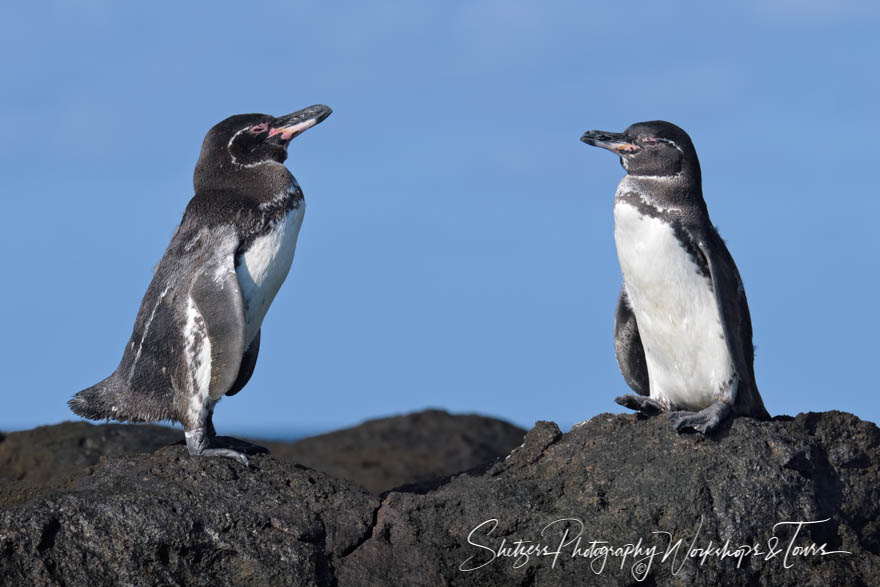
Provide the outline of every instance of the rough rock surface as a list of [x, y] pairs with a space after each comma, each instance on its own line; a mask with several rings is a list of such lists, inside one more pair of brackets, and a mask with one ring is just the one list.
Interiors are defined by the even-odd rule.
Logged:
[[[419, 492], [392, 492], [384, 498], [370, 539], [338, 563], [339, 585], [635, 585], [637, 575], [648, 585], [876, 585], [880, 572], [880, 429], [845, 413], [806, 414], [765, 423], [738, 418], [714, 440], [694, 435], [677, 435], [664, 417], [642, 420], [634, 416], [599, 415], [562, 436], [553, 423], [539, 423], [527, 436], [523, 447], [482, 475], [461, 475], [444, 485]], [[764, 554], [744, 557], [738, 569], [737, 558], [687, 558], [688, 548], [720, 547], [729, 539], [731, 552], [742, 545], [757, 546]], [[643, 548], [658, 547], [658, 554], [646, 571], [647, 553], [623, 558], [622, 551], [610, 552], [604, 560], [598, 547], [623, 548], [640, 540]], [[800, 548], [825, 545], [824, 552], [848, 551], [853, 554], [784, 555], [790, 543]], [[662, 562], [669, 538], [652, 532], [672, 532], [672, 544], [683, 538], [676, 560], [671, 554]], [[773, 526], [780, 522], [827, 521], [802, 528], [795, 539], [793, 526]], [[544, 547], [542, 556], [526, 549]], [[603, 542], [590, 552], [591, 541]], [[769, 556], [774, 534], [778, 539]]]
[[507, 455], [511, 450], [521, 444], [526, 431], [504, 421], [475, 415], [453, 415], [437, 410], [428, 410], [417, 413], [367, 421], [356, 427], [307, 438], [288, 444], [264, 443], [276, 458], [323, 471], [335, 477], [352, 481], [377, 494], [401, 485], [422, 482], [467, 470]]
[[[438, 410], [426, 410], [421, 412], [367, 421], [357, 426], [303, 439], [294, 443], [254, 440], [269, 449], [275, 458], [322, 471], [341, 479], [347, 479], [377, 494], [403, 484], [421, 482], [466, 470], [505, 455], [522, 442], [525, 431], [504, 421], [477, 415], [454, 415]], [[54, 479], [59, 479], [97, 463], [102, 456], [118, 456], [152, 452], [164, 446], [183, 441], [182, 430], [152, 425], [112, 424], [94, 425], [84, 422], [66, 422], [61, 424], [8, 434], [5, 439], [0, 434], [0, 481], [11, 480], [34, 484], [44, 484]]]
[[333, 564], [362, 541], [373, 524], [377, 498], [362, 489], [320, 473], [261, 455], [251, 457], [255, 468], [246, 469], [230, 459], [190, 458], [184, 446], [169, 446], [150, 454], [103, 458], [98, 465], [72, 475], [61, 486], [22, 490], [7, 488], [0, 496], [0, 580], [5, 585], [328, 585], [334, 583]]
[[[642, 420], [635, 416], [602, 414], [563, 435], [553, 423], [539, 423], [508, 459], [454, 477], [391, 491], [381, 500], [353, 484], [268, 456], [255, 456], [250, 471], [227, 459], [190, 459], [181, 445], [163, 448], [152, 454], [102, 458], [98, 464], [46, 487], [9, 481], [0, 486], [0, 584], [92, 584], [453, 585], [525, 585], [634, 584], [644, 571], [646, 585], [872, 585], [880, 575], [880, 429], [849, 414], [830, 412], [762, 422], [739, 418], [713, 439], [676, 434], [663, 418]], [[720, 547], [728, 540], [728, 554], [747, 544], [753, 551], [740, 557], [687, 557], [690, 551]], [[603, 558], [600, 546], [622, 549], [641, 540], [641, 549], [658, 548], [653, 560], [645, 550], [637, 556], [613, 549]], [[670, 539], [656, 532], [670, 532], [679, 549], [662, 561]], [[782, 522], [827, 521], [801, 527], [773, 525]], [[807, 553], [790, 550], [816, 545]]]
[[18, 481], [30, 484], [44, 484], [54, 479], [59, 479], [97, 463], [102, 456], [118, 456], [152, 452], [160, 447], [183, 440], [182, 431], [153, 425], [109, 424], [94, 426], [85, 422], [65, 422], [60, 424], [0, 435], [0, 480]]

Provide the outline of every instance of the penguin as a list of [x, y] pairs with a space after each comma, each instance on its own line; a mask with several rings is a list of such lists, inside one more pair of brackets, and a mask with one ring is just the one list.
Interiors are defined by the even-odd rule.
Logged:
[[182, 423], [189, 455], [230, 457], [247, 466], [247, 454], [266, 450], [232, 438], [217, 436], [212, 423], [213, 408], [222, 397], [235, 395], [246, 385], [256, 366], [262, 321], [291, 266], [305, 209], [302, 189], [284, 164], [290, 140], [328, 117], [332, 111], [325, 105], [315, 105], [279, 118], [263, 114], [236, 114], [215, 125], [206, 135], [194, 172], [194, 194], [144, 296], [131, 335], [117, 369], [106, 379], [75, 394], [68, 403], [73, 412], [85, 418], [138, 422], [173, 421]]
[[615, 312], [614, 331], [616, 357], [624, 379], [635, 394], [616, 398], [616, 403], [649, 416], [666, 411], [676, 431], [691, 429], [706, 435], [717, 429], [726, 420], [737, 415], [769, 420], [755, 380], [751, 320], [743, 284], [731, 254], [711, 221], [702, 192], [700, 165], [692, 142], [686, 131], [667, 121], [652, 121], [633, 124], [622, 133], [587, 131], [580, 139], [588, 145], [604, 148], [618, 155], [626, 174], [616, 190], [614, 205], [614, 235], [623, 281]]

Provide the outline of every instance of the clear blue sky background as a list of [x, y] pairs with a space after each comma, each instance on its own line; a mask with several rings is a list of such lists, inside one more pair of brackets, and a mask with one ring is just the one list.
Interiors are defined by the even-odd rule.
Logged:
[[623, 171], [614, 157], [577, 141], [585, 129], [621, 130], [632, 122], [662, 118], [688, 130], [701, 157], [708, 208], [739, 265], [753, 314], [759, 387], [772, 414], [838, 409], [880, 421], [878, 358], [880, 262], [878, 170], [880, 148], [878, 4], [867, 0], [752, 0], [739, 3], [479, 0], [452, 2], [414, 1], [157, 3], [59, 2], [6, 5], [0, 22], [0, 187], [3, 205], [0, 370], [0, 429], [24, 428], [74, 418], [64, 403], [72, 394], [110, 374], [121, 355], [152, 272], [192, 196], [191, 175], [205, 131], [230, 114], [255, 111], [280, 115], [317, 102], [332, 106], [333, 116], [292, 143], [288, 165], [304, 187], [308, 208], [292, 272], [266, 318], [257, 372], [244, 392], [219, 404], [215, 417], [220, 432], [284, 435], [354, 424], [368, 418], [432, 407], [495, 415], [526, 427], [543, 418], [565, 427], [605, 411], [622, 411], [612, 399], [628, 390], [615, 365], [611, 321], [621, 279], [612, 236], [612, 197]]

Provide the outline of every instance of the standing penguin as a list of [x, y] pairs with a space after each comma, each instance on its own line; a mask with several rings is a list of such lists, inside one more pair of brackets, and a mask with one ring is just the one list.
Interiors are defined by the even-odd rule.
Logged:
[[690, 137], [680, 128], [663, 120], [633, 124], [622, 133], [587, 131], [580, 139], [590, 145], [605, 148], [618, 155], [627, 174], [618, 185], [614, 203], [615, 239], [623, 280], [615, 317], [615, 348], [619, 367], [628, 385], [638, 394], [615, 398], [618, 404], [651, 415], [668, 410], [676, 431], [690, 428], [705, 434], [714, 430], [730, 415], [769, 419], [755, 382], [751, 321], [743, 285], [732, 257], [710, 220], [702, 194], [700, 165]]
[[235, 395], [249, 380], [256, 364], [263, 318], [290, 269], [305, 208], [302, 190], [284, 164], [290, 140], [330, 116], [331, 108], [315, 105], [279, 118], [262, 114], [235, 115], [217, 124], [207, 133], [194, 173], [195, 195], [189, 203], [182, 220], [154, 274], [137, 315], [132, 335], [117, 369], [108, 378], [80, 392], [67, 403], [75, 413], [86, 418], [152, 422], [162, 420], [179, 421], [184, 427], [187, 447], [190, 455], [230, 457], [248, 465], [243, 442], [216, 436], [212, 422], [213, 408], [223, 395]]

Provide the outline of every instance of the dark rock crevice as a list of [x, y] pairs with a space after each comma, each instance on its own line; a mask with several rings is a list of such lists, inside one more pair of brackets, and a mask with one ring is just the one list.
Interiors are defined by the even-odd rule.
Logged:
[[57, 518], [51, 516], [45, 525], [44, 525], [39, 544], [37, 546], [37, 551], [42, 552], [53, 547], [55, 544], [56, 537], [61, 528], [60, 524]]
[[374, 536], [378, 522], [379, 513], [385, 504], [384, 498], [380, 505], [372, 511], [372, 518], [369, 524], [363, 533], [357, 541], [349, 547], [343, 550], [339, 557], [340, 560], [345, 558], [354, 552], [370, 539]]

